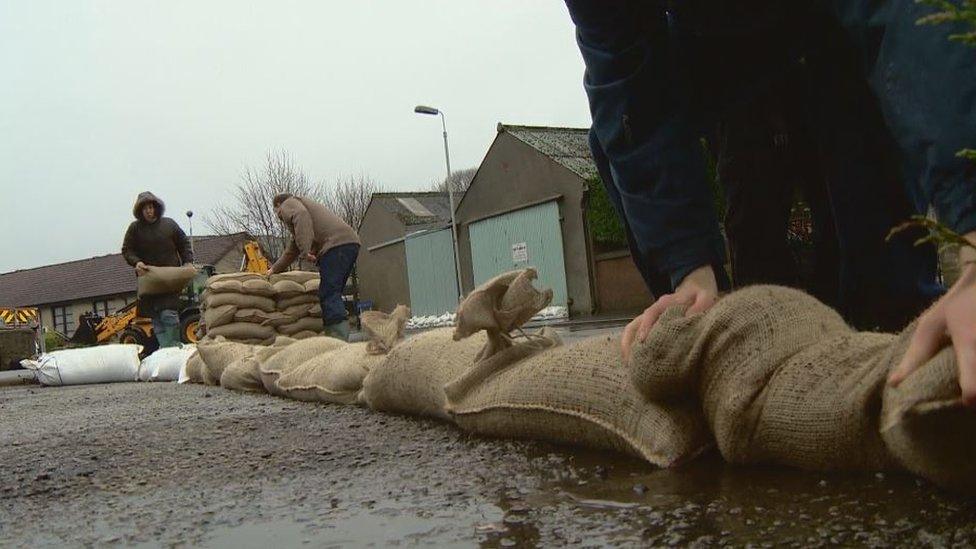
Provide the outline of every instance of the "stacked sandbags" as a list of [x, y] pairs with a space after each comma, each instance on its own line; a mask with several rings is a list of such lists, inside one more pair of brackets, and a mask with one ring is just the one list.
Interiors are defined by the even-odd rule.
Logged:
[[272, 275], [269, 281], [272, 286], [277, 315], [269, 324], [275, 327], [277, 334], [296, 339], [303, 339], [321, 334], [323, 330], [322, 312], [318, 295], [319, 273], [304, 271], [291, 271]]
[[208, 338], [223, 337], [233, 342], [252, 344], [270, 344], [277, 334], [274, 328], [269, 323], [278, 317], [274, 298], [275, 292], [270, 282], [264, 276], [254, 273], [233, 273], [213, 276], [207, 282], [202, 301], [202, 321]]
[[660, 319], [645, 343], [634, 353], [634, 384], [645, 397], [661, 402], [698, 398], [722, 456], [731, 463], [774, 463], [818, 470], [905, 468], [934, 481], [959, 488], [976, 489], [976, 444], [968, 434], [976, 431], [976, 410], [962, 406], [952, 352], [945, 350], [897, 388], [885, 387], [887, 375], [903, 356], [913, 328], [901, 336], [852, 331], [834, 311], [802, 292], [781, 287], [755, 286], [730, 294], [704, 314], [685, 318], [682, 308], [673, 308]]

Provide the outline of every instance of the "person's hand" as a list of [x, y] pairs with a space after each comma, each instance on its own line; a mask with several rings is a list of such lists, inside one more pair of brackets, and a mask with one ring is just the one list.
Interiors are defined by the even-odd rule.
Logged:
[[310, 252], [309, 252], [305, 254], [305, 259], [313, 263], [316, 263], [318, 259], [316, 255]]
[[135, 267], [136, 275], [138, 276], [142, 276], [147, 273], [149, 269], [147, 265], [143, 261], [138, 261]]
[[673, 293], [664, 295], [659, 298], [639, 316], [629, 323], [625, 329], [621, 340], [622, 352], [626, 364], [630, 362], [631, 347], [635, 341], [643, 342], [658, 319], [670, 306], [681, 304], [689, 305], [686, 316], [702, 312], [708, 309], [716, 302], [718, 295], [718, 289], [716, 279], [711, 266], [703, 266], [693, 271], [685, 277]]
[[271, 268], [270, 268], [265, 272], [265, 276], [271, 276], [273, 273], [274, 275], [274, 270]]
[[[908, 349], [898, 366], [892, 370], [887, 383], [895, 387], [933, 357], [949, 343], [953, 345], [957, 364], [962, 401], [966, 406], [976, 407], [976, 264], [970, 263], [965, 267], [961, 276], [948, 292], [920, 317]], [[960, 252], [960, 260], [971, 261], [976, 256]], [[966, 237], [973, 241], [976, 233], [971, 233]]]

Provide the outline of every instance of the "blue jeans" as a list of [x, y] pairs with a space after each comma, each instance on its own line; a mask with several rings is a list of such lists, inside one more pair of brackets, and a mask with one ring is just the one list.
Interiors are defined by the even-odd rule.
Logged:
[[345, 244], [327, 250], [319, 259], [318, 263], [320, 274], [319, 297], [321, 303], [323, 323], [326, 327], [346, 320], [347, 314], [342, 298], [342, 293], [346, 283], [355, 265], [360, 248], [359, 244]]
[[168, 309], [159, 311], [156, 315], [151, 317], [153, 331], [160, 348], [169, 347], [176, 347], [181, 343], [180, 332], [180, 321], [178, 312], [175, 310]]

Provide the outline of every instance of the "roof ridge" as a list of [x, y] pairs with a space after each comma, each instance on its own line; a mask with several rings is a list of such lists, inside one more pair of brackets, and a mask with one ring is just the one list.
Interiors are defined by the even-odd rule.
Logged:
[[552, 126], [509, 124], [499, 122], [497, 125], [497, 131], [500, 132], [510, 129], [541, 130], [550, 130], [574, 132], [588, 132], [590, 128], [583, 128], [559, 126]]

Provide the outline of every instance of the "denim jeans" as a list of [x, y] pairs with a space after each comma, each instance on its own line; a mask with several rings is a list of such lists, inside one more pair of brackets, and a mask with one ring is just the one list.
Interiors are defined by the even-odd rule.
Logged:
[[347, 314], [342, 298], [342, 292], [356, 262], [360, 248], [359, 244], [345, 244], [327, 250], [319, 259], [318, 263], [320, 274], [319, 297], [321, 303], [323, 323], [327, 326], [346, 320]]
[[181, 343], [179, 314], [176, 310], [166, 309], [160, 311], [151, 318], [152, 322], [153, 331], [160, 348], [169, 347], [176, 347]]

